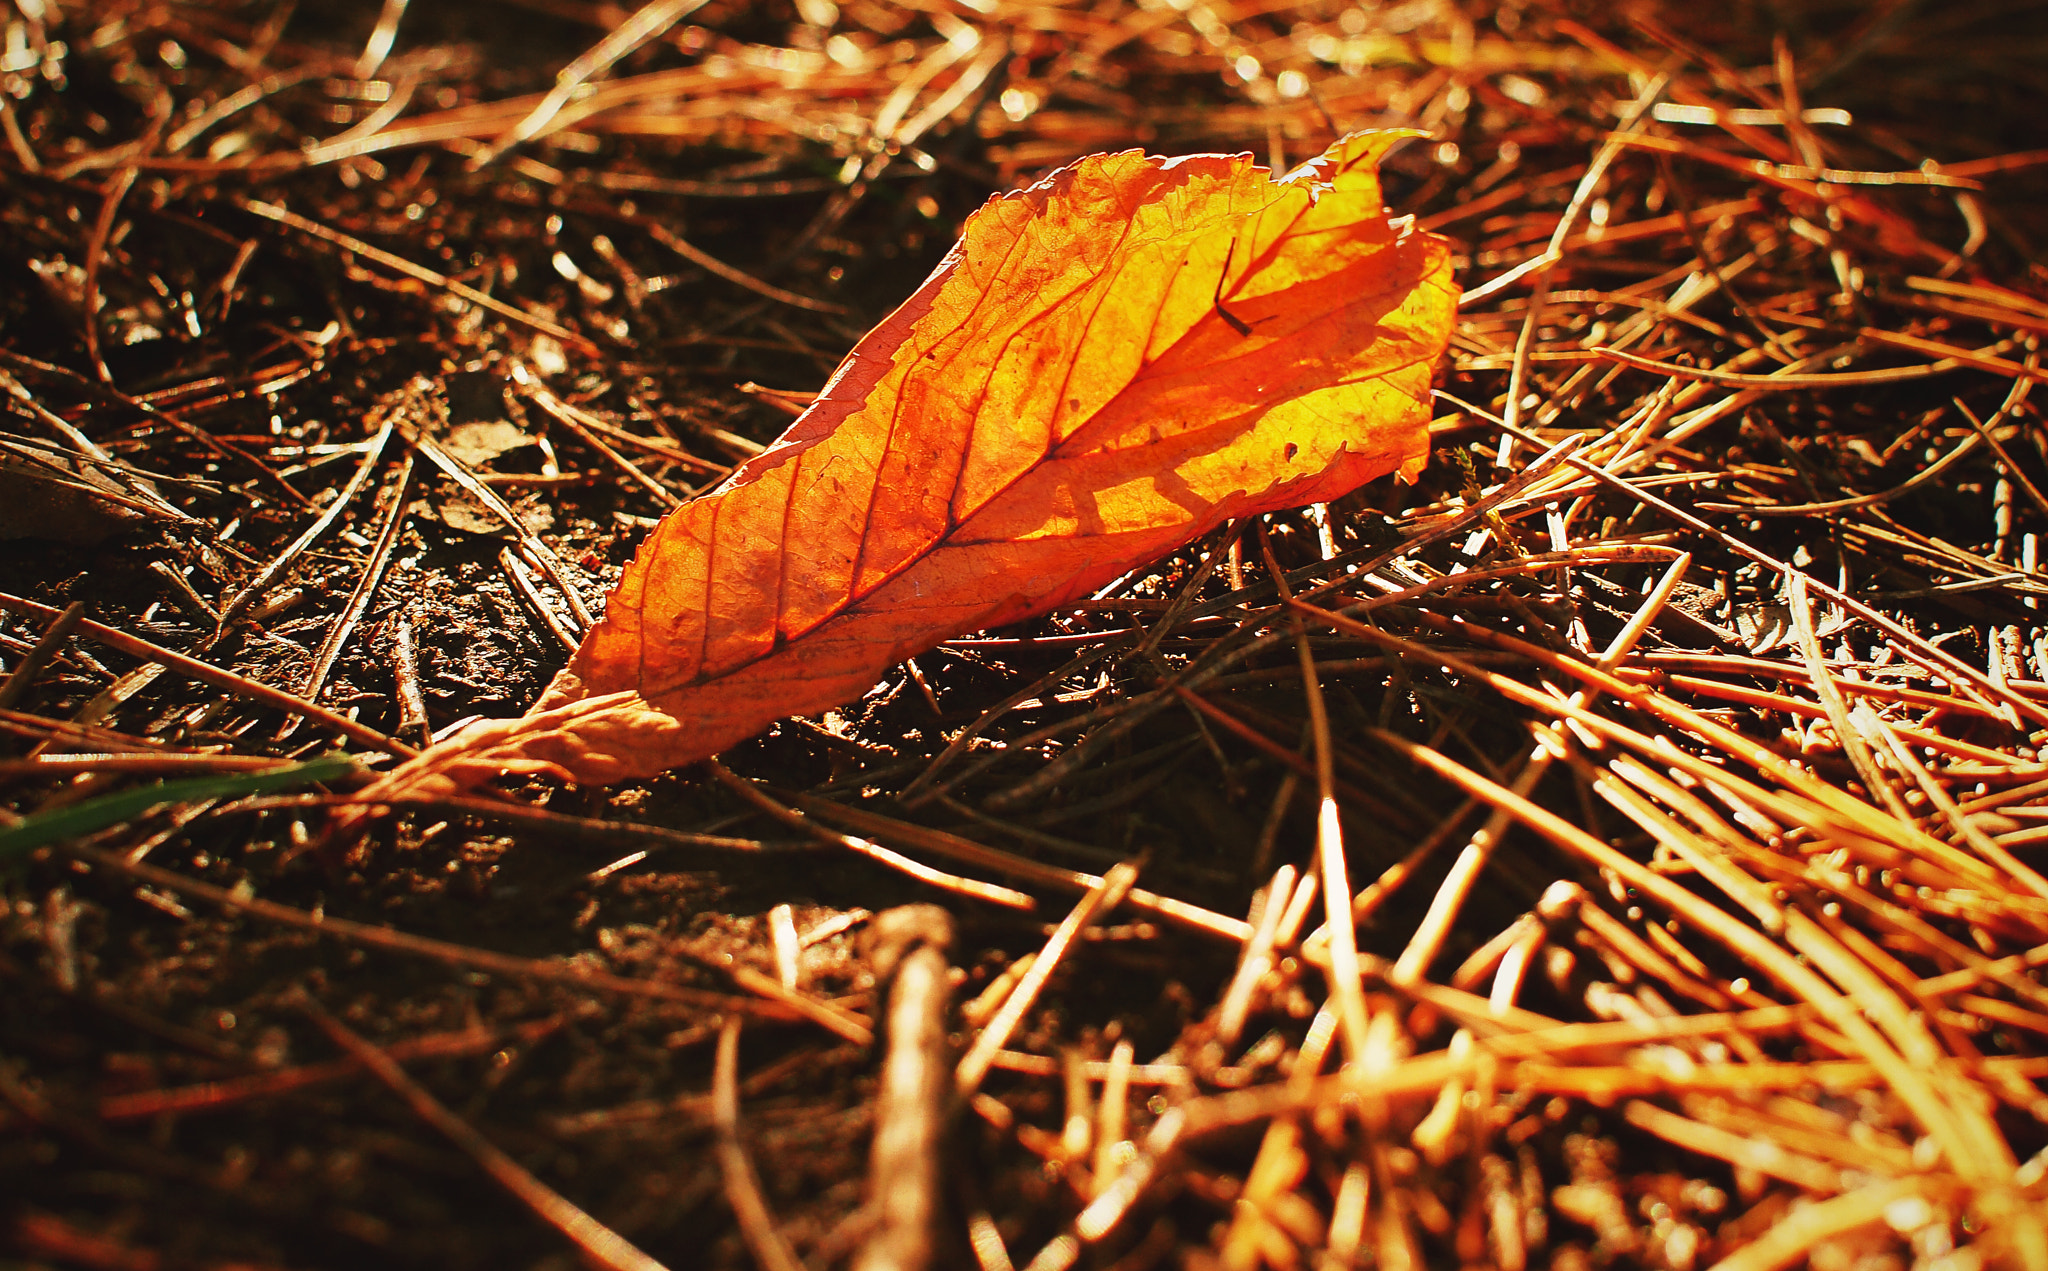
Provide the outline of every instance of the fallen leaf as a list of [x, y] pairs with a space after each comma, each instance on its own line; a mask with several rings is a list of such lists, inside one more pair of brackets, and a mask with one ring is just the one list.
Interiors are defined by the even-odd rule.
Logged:
[[[409, 509], [413, 515], [432, 520], [461, 533], [483, 536], [510, 536], [506, 522], [498, 513], [453, 483], [444, 481], [431, 489], [429, 494], [413, 502]], [[536, 497], [527, 496], [509, 504], [521, 525], [530, 533], [546, 533], [554, 527], [553, 509]]]
[[1354, 134], [1293, 175], [1277, 180], [1245, 156], [1148, 157], [1136, 151], [1085, 158], [1025, 190], [996, 197], [969, 219], [961, 240], [914, 296], [858, 344], [814, 403], [779, 440], [710, 493], [673, 511], [645, 541], [574, 658], [525, 718], [474, 723], [364, 791], [365, 798], [461, 788], [506, 772], [547, 772], [592, 784], [648, 775], [717, 753], [787, 716], [814, 712], [860, 696], [900, 661], [961, 633], [1020, 620], [1082, 597], [1232, 518], [1336, 498], [1389, 471], [1411, 479], [1426, 461], [1431, 369], [1447, 343], [1456, 304], [1447, 243], [1384, 214], [1376, 164], [1407, 131]]
[[515, 424], [501, 419], [480, 419], [452, 424], [439, 440], [443, 449], [463, 464], [472, 468], [484, 467], [507, 453], [535, 445], [534, 439]]

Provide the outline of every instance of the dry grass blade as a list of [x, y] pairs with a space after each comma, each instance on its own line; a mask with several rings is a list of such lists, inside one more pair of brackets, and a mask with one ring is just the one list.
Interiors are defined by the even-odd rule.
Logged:
[[471, 157], [472, 168], [490, 162], [498, 153], [541, 135], [589, 80], [604, 73], [634, 49], [655, 38], [702, 5], [705, 0], [653, 0], [616, 25], [600, 41], [558, 72], [556, 86], [523, 119], [486, 149]]
[[[1314, 748], [1318, 801], [1316, 837], [1318, 874], [1324, 894], [1331, 994], [1344, 1040], [1347, 1062], [1363, 1063], [1370, 1047], [1367, 1007], [1363, 996], [1343, 834], [1337, 808], [1333, 740], [1315, 664], [1299, 614], [1294, 616], [1293, 633], [1309, 715], [1309, 729]], [[1268, 569], [1283, 604], [1292, 602], [1292, 594], [1272, 554], [1270, 542], [1262, 532], [1260, 541]]]

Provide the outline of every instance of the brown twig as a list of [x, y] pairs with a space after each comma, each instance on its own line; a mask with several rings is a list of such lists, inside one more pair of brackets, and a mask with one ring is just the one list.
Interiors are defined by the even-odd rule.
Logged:
[[666, 1271], [665, 1267], [544, 1183], [453, 1112], [413, 1079], [389, 1054], [370, 1044], [308, 997], [302, 1004], [308, 1016], [342, 1049], [406, 1103], [414, 1114], [457, 1146], [506, 1191], [569, 1239], [592, 1264], [614, 1271]]
[[713, 1121], [717, 1134], [717, 1154], [725, 1192], [750, 1251], [764, 1271], [803, 1271], [803, 1265], [794, 1254], [762, 1196], [759, 1180], [739, 1138], [738, 1050], [740, 1019], [727, 1019], [720, 1034], [712, 1090]]
[[944, 1136], [953, 1094], [947, 1032], [949, 993], [947, 951], [953, 938], [950, 917], [935, 905], [904, 906], [875, 915], [871, 956], [878, 982], [888, 987], [883, 1032], [887, 1047], [876, 1102], [867, 1205], [875, 1225], [853, 1263], [857, 1271], [924, 1271], [937, 1258], [943, 1202]]

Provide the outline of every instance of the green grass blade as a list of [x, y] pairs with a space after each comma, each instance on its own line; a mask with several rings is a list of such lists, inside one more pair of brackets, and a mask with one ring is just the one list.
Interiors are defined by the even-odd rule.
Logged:
[[115, 792], [72, 806], [30, 816], [0, 831], [0, 863], [42, 846], [77, 838], [139, 816], [158, 805], [261, 794], [353, 775], [362, 770], [346, 756], [328, 756], [260, 771], [183, 779]]

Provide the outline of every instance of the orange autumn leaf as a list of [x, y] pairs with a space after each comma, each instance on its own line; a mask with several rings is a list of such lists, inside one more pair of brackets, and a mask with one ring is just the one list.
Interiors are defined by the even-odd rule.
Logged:
[[1027, 189], [990, 199], [922, 288], [854, 348], [810, 409], [773, 445], [708, 494], [675, 510], [645, 541], [574, 658], [527, 717], [474, 724], [385, 778], [366, 797], [454, 789], [509, 771], [545, 771], [596, 784], [651, 774], [717, 753], [784, 718], [857, 699], [896, 664], [953, 636], [1034, 616], [1081, 597], [1233, 518], [1333, 499], [1388, 471], [1412, 477], [1426, 461], [1431, 371], [1452, 329], [1456, 296], [1446, 242], [1384, 214], [1376, 164], [1405, 131], [1354, 134], [1292, 176], [1278, 180], [1243, 156], [1148, 157], [1136, 151], [1085, 158]]

